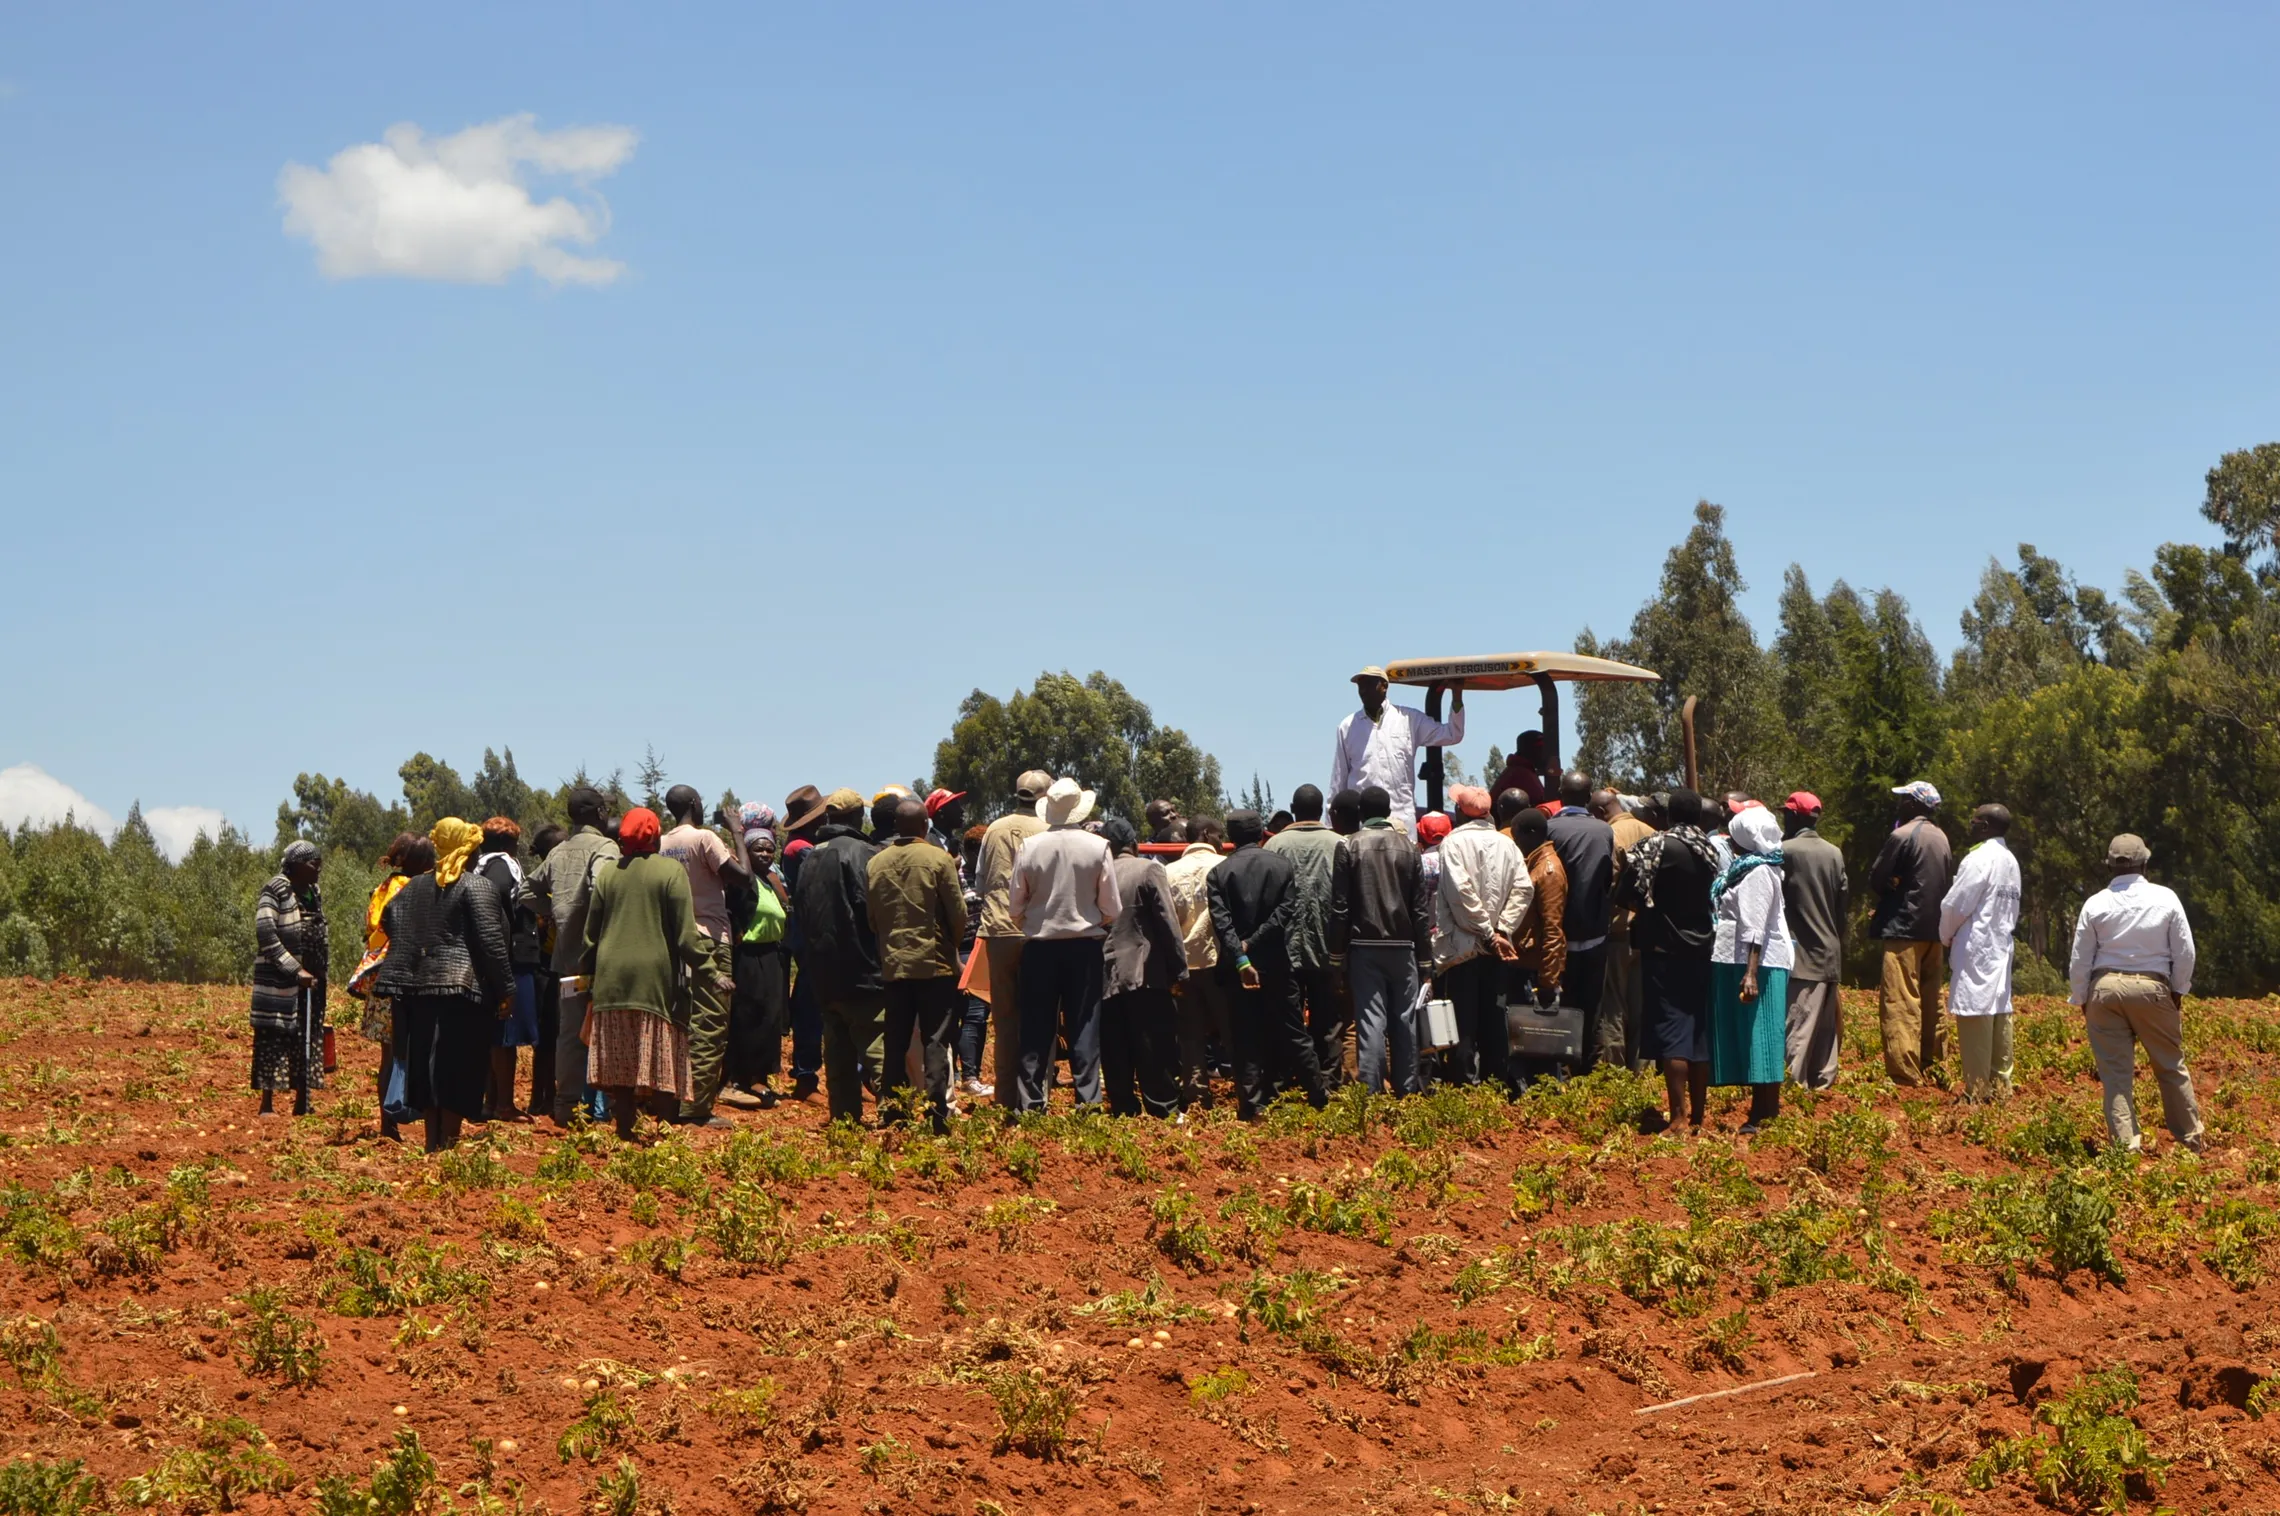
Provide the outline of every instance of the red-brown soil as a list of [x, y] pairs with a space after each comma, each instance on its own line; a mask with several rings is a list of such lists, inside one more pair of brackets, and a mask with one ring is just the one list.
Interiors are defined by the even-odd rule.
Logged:
[[[2021, 1092], [1997, 1113], [1974, 1112], [1940, 1091], [1895, 1092], [1867, 1048], [1874, 1007], [1855, 1002], [1844, 1088], [1762, 1138], [1738, 1138], [1738, 1095], [1720, 1094], [1707, 1136], [1644, 1138], [1624, 1122], [1622, 1079], [1508, 1106], [1480, 1098], [1287, 1110], [1246, 1129], [1221, 1112], [1180, 1125], [1055, 1117], [1008, 1131], [986, 1113], [940, 1143], [899, 1131], [825, 1139], [820, 1106], [790, 1104], [622, 1156], [614, 1138], [494, 1125], [448, 1162], [376, 1139], [371, 1047], [342, 1030], [343, 1067], [309, 1119], [254, 1119], [242, 991], [219, 986], [0, 985], [0, 1288], [14, 1373], [0, 1367], [0, 1446], [11, 1459], [83, 1460], [109, 1504], [309, 1511], [325, 1474], [363, 1482], [408, 1427], [440, 1468], [423, 1503], [586, 1510], [624, 1458], [639, 1472], [618, 1510], [882, 1512], [2027, 1510], [2037, 1497], [2024, 1473], [1970, 1471], [2003, 1438], [2058, 1435], [2035, 1412], [2092, 1372], [2128, 1365], [2168, 1509], [2280, 1509], [2280, 1427], [2246, 1408], [2275, 1357], [2269, 1239], [2280, 1007], [2196, 1001], [2188, 1008], [2210, 1151], [2118, 1164], [2075, 1146], [2104, 1138], [2078, 1025], [2063, 1005], [2039, 1004], [2020, 1020]], [[2103, 1196], [2120, 1284], [1971, 1223], [1974, 1183]], [[313, 1385], [254, 1364], [252, 1291], [269, 1285], [324, 1344]], [[1009, 1439], [1000, 1406], [1071, 1405], [1064, 1430]], [[356, 1297], [355, 1283], [414, 1281], [434, 1248], [426, 1304]], [[606, 1413], [590, 1460], [557, 1445], [594, 1403]], [[1653, 1403], [1803, 1373], [1788, 1384], [1642, 1415]], [[276, 1490], [216, 1489], [224, 1457]]]

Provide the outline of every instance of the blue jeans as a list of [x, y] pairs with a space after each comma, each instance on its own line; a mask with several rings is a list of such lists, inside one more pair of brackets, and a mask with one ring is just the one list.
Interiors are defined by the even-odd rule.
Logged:
[[990, 1015], [990, 1003], [971, 994], [963, 996], [960, 1024], [956, 1036], [957, 1074], [962, 1079], [979, 1079], [981, 1075], [981, 1061]]
[[[1347, 971], [1356, 1025], [1359, 1077], [1372, 1093], [1382, 1093], [1390, 1083], [1393, 1093], [1407, 1095], [1421, 1092], [1416, 1014], [1420, 978], [1416, 956], [1409, 946], [1353, 946], [1347, 953]], [[1390, 1043], [1391, 1062], [1390, 1081], [1385, 1066]]]

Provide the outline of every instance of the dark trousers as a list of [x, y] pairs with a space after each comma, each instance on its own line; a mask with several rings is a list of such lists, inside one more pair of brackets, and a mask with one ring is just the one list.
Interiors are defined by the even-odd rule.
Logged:
[[551, 1114], [554, 1107], [556, 1078], [555, 1051], [559, 1035], [560, 1001], [560, 979], [550, 969], [542, 967], [534, 973], [538, 1036], [533, 1055], [531, 1096], [527, 1111], [534, 1116]]
[[1042, 1111], [1054, 1080], [1056, 1037], [1067, 1041], [1070, 1079], [1080, 1107], [1100, 1104], [1099, 1021], [1104, 973], [1102, 938], [1029, 939], [1022, 952], [1020, 967], [1020, 1002], [1019, 1111]]
[[842, 1001], [827, 1001], [821, 1006], [824, 1082], [829, 1120], [845, 1118], [861, 1123], [864, 1091], [859, 1067], [869, 1048], [881, 1037], [884, 1017], [884, 998], [877, 993]]
[[[1560, 999], [1563, 1004], [1578, 1008], [1583, 1014], [1583, 1055], [1574, 1072], [1589, 1072], [1600, 1060], [1600, 1050], [1607, 1035], [1601, 1024], [1606, 976], [1607, 942], [1589, 949], [1569, 951]], [[1621, 1038], [1621, 1008], [1616, 1008], [1615, 1040], [1619, 1045]]]
[[[1287, 970], [1262, 971], [1260, 989], [1234, 988], [1230, 1016], [1235, 1056], [1239, 1116], [1252, 1121], [1282, 1089], [1294, 1086], [1305, 1089], [1310, 1103], [1318, 1109], [1327, 1104], [1323, 1075], [1305, 1019], [1299, 987]], [[1277, 1068], [1290, 1070], [1286, 1077], [1270, 1071]]]
[[1346, 993], [1343, 974], [1334, 968], [1291, 970], [1305, 1009], [1307, 1029], [1315, 1047], [1317, 1063], [1327, 1087], [1334, 1088], [1345, 1082], [1345, 1042], [1353, 1020], [1351, 1002]]
[[808, 975], [801, 974], [796, 976], [789, 1000], [789, 1013], [792, 1047], [792, 1072], [796, 1078], [817, 1079], [824, 1067], [824, 1023], [821, 1002]]
[[1208, 1110], [1214, 1105], [1211, 1060], [1214, 1044], [1222, 1050], [1231, 1046], [1230, 1014], [1231, 988], [1219, 978], [1216, 966], [1192, 970], [1175, 996], [1183, 1108], [1193, 1105]]
[[1112, 1114], [1132, 1116], [1143, 1112], [1164, 1119], [1175, 1113], [1179, 1106], [1177, 1009], [1170, 988], [1136, 990], [1103, 999], [1100, 1020], [1100, 1058], [1107, 1103]]
[[916, 1034], [921, 1041], [930, 1120], [939, 1131], [947, 1126], [951, 1073], [951, 1037], [960, 998], [954, 975], [921, 979], [889, 981], [885, 987], [887, 1056], [880, 1076], [883, 1089], [908, 1090], [907, 1058], [903, 1054]]
[[1487, 1079], [1507, 1080], [1509, 1056], [1504, 1017], [1505, 964], [1492, 953], [1483, 953], [1446, 969], [1434, 976], [1437, 993], [1452, 1002], [1459, 1040], [1449, 1057], [1455, 1082], [1470, 1086]]

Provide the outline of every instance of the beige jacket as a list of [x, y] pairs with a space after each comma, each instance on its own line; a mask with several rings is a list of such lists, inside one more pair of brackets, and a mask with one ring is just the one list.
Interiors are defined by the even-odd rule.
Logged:
[[1210, 843], [1193, 843], [1166, 870], [1186, 950], [1186, 962], [1191, 971], [1214, 967], [1218, 958], [1218, 948], [1208, 904], [1207, 883], [1210, 872], [1222, 861], [1223, 855]]
[[982, 840], [976, 884], [982, 902], [978, 935], [985, 938], [1022, 938], [1024, 934], [1010, 911], [1010, 894], [1015, 859], [1025, 839], [1046, 831], [1046, 823], [1031, 810], [1015, 810], [990, 823]]

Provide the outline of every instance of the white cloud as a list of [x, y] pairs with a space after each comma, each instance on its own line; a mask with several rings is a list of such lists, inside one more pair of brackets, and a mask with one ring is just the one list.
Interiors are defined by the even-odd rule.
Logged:
[[225, 823], [224, 814], [218, 809], [201, 806], [173, 806], [148, 809], [142, 814], [161, 852], [177, 863], [188, 853], [200, 835], [218, 839]]
[[115, 818], [74, 789], [33, 764], [23, 763], [0, 770], [0, 822], [11, 830], [28, 822], [35, 826], [47, 826], [71, 818], [79, 825], [108, 837], [116, 827]]
[[[551, 283], [607, 284], [625, 271], [620, 261], [568, 252], [563, 244], [590, 246], [610, 227], [609, 207], [590, 186], [631, 158], [639, 137], [631, 128], [610, 125], [540, 131], [531, 114], [519, 114], [433, 139], [409, 122], [388, 128], [381, 141], [344, 148], [321, 170], [290, 162], [278, 178], [286, 231], [315, 245], [321, 271], [333, 279], [384, 276], [472, 283], [499, 283], [524, 267]], [[535, 200], [527, 181], [530, 172], [568, 179], [577, 197]]]
[[[77, 790], [33, 764], [23, 763], [0, 770], [0, 827], [11, 830], [27, 822], [36, 827], [50, 826], [70, 818], [79, 826], [109, 839], [116, 834], [118, 819]], [[161, 853], [179, 863], [201, 834], [218, 839], [225, 823], [224, 813], [216, 808], [195, 805], [160, 807], [144, 811], [143, 816]]]

